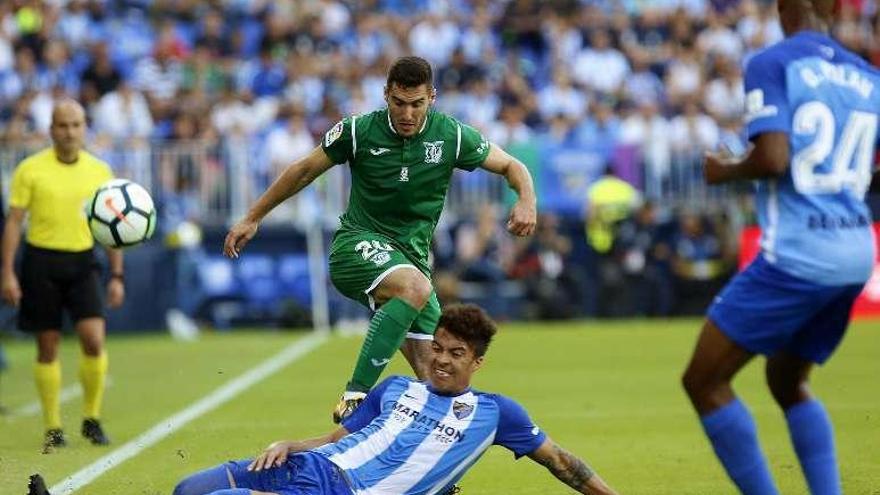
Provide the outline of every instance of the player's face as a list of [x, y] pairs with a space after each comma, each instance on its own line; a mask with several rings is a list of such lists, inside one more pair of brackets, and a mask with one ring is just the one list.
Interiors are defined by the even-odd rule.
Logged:
[[424, 122], [431, 104], [434, 102], [435, 93], [432, 87], [427, 84], [423, 84], [412, 88], [407, 88], [395, 84], [385, 88], [385, 99], [387, 103], [391, 120], [396, 132], [403, 137], [411, 137], [418, 133]]
[[82, 148], [86, 131], [85, 116], [82, 108], [78, 106], [65, 104], [58, 107], [54, 110], [50, 130], [51, 137], [54, 144], [58, 149], [65, 153], [76, 153]]
[[440, 392], [453, 394], [462, 392], [469, 387], [472, 374], [482, 366], [483, 357], [477, 357], [469, 344], [453, 335], [440, 326], [435, 333], [432, 345], [432, 353], [431, 368], [429, 378], [432, 386]]

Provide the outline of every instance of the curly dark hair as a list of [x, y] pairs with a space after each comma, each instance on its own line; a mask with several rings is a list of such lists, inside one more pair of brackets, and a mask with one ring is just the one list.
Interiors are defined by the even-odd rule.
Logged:
[[487, 313], [481, 307], [471, 304], [454, 304], [446, 307], [441, 314], [437, 327], [441, 327], [456, 337], [466, 342], [472, 347], [476, 356], [480, 357], [484, 356], [493, 337], [497, 330], [495, 323]]
[[433, 84], [433, 78], [431, 65], [428, 61], [422, 58], [414, 56], [405, 56], [397, 59], [392, 65], [388, 73], [387, 82], [387, 87], [391, 89], [394, 84], [404, 88], [414, 88], [423, 84], [427, 84], [430, 88]]

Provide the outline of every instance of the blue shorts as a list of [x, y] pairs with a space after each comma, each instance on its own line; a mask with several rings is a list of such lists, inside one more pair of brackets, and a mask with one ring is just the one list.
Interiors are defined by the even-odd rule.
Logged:
[[729, 338], [750, 352], [770, 355], [783, 351], [820, 364], [827, 360], [841, 341], [849, 322], [852, 306], [865, 285], [825, 286], [813, 283], [791, 275], [777, 268], [759, 256], [745, 270], [734, 277], [715, 299], [708, 311], [708, 318]]
[[231, 474], [237, 488], [275, 493], [279, 495], [353, 495], [343, 471], [322, 455], [312, 452], [303, 452], [289, 456], [283, 465], [258, 472], [247, 471], [247, 467], [253, 459], [232, 461], [213, 467], [192, 475], [177, 485], [174, 495], [202, 495], [229, 488], [229, 474]]

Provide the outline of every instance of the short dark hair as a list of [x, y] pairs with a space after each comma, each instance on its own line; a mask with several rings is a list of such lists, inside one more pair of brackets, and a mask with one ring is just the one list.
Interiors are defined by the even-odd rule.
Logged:
[[454, 304], [446, 307], [441, 314], [437, 327], [443, 328], [453, 335], [469, 344], [478, 358], [484, 356], [493, 337], [497, 330], [495, 323], [483, 309], [473, 304]]
[[433, 86], [433, 81], [432, 68], [428, 61], [422, 58], [414, 56], [405, 56], [397, 59], [392, 65], [388, 73], [387, 86], [390, 90], [394, 84], [404, 88], [413, 88], [424, 84], [428, 84], [429, 88]]

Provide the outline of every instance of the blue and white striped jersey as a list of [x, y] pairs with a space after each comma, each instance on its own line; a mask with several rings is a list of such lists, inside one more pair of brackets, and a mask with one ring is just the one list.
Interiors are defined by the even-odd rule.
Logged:
[[345, 471], [356, 495], [385, 495], [389, 494], [424, 495], [441, 493], [453, 486], [492, 444], [503, 445], [518, 457], [531, 453], [545, 441], [546, 435], [529, 418], [525, 410], [515, 401], [499, 395], [483, 393], [470, 389], [457, 396], [441, 395], [433, 391], [430, 385], [407, 377], [395, 376], [385, 380], [368, 394], [364, 402], [342, 425], [351, 433], [337, 442], [313, 449]]
[[761, 246], [765, 259], [787, 273], [818, 284], [832, 286], [864, 283], [872, 272], [875, 255], [875, 244], [870, 212], [863, 199], [871, 180], [878, 133], [878, 114], [880, 107], [880, 72], [826, 35], [814, 32], [801, 32], [757, 54], [749, 63], [745, 78], [747, 109], [746, 122], [750, 140], [763, 132], [783, 132], [789, 135], [791, 157], [789, 170], [782, 178], [759, 181], [756, 200], [762, 233]]

